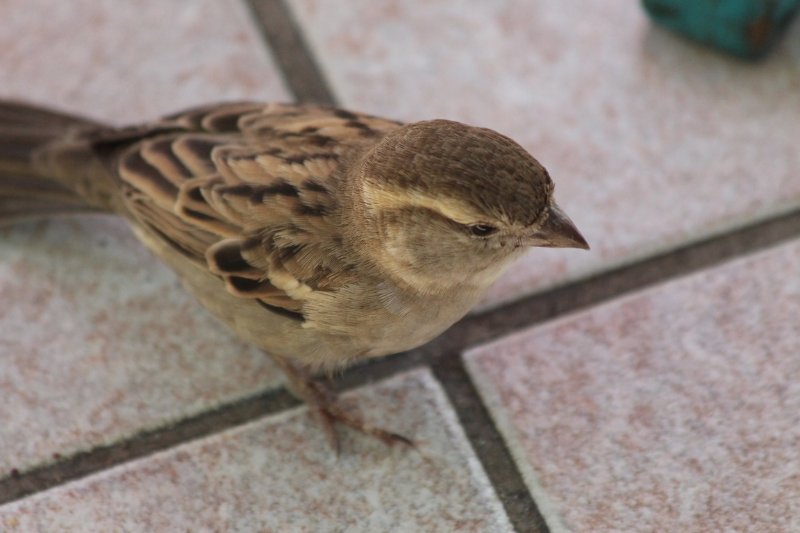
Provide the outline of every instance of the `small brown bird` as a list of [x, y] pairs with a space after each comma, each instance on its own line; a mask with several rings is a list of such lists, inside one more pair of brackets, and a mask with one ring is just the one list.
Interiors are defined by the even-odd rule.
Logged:
[[124, 215], [141, 241], [174, 270], [200, 302], [241, 337], [265, 350], [286, 372], [293, 392], [315, 409], [335, 446], [334, 422], [340, 422], [388, 442], [408, 440], [370, 425], [338, 405], [334, 393], [312, 377], [312, 372], [414, 348], [432, 339], [466, 314], [509, 263], [531, 246], [588, 248], [587, 243], [553, 199], [554, 186], [546, 170], [516, 142], [493, 131], [441, 119], [407, 124], [337, 109], [308, 105], [233, 103], [192, 109], [144, 126], [116, 128], [24, 104], [0, 101], [0, 224], [43, 215], [96, 211]]

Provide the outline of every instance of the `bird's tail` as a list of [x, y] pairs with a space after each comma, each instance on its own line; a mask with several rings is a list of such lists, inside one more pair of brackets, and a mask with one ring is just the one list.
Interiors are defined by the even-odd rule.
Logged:
[[44, 170], [40, 160], [41, 152], [54, 143], [67, 138], [75, 131], [98, 128], [100, 126], [85, 119], [16, 102], [0, 100], [0, 225], [14, 222], [22, 219], [68, 213], [95, 211], [96, 207], [90, 205], [67, 186], [61, 183], [57, 177]]

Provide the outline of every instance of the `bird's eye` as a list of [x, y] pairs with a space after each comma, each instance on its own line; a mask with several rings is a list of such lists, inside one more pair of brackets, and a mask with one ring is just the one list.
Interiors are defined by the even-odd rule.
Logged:
[[486, 224], [474, 224], [469, 226], [471, 233], [476, 236], [484, 237], [493, 234], [498, 229], [493, 226]]

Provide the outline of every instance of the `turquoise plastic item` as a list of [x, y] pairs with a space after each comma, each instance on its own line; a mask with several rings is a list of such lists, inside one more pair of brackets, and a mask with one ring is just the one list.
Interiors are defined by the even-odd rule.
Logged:
[[644, 7], [653, 20], [670, 29], [744, 58], [753, 59], [762, 56], [773, 46], [800, 6], [800, 0], [643, 0]]

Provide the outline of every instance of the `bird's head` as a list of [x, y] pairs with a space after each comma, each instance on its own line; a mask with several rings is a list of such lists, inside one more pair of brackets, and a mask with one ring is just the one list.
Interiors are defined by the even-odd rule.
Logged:
[[344, 221], [357, 229], [350, 232], [359, 247], [374, 262], [397, 278], [421, 290], [434, 291], [468, 283], [485, 289], [511, 261], [531, 246], [589, 249], [588, 244], [553, 198], [554, 184], [543, 166], [514, 141], [494, 131], [445, 120], [434, 120], [405, 125], [391, 132], [364, 153], [351, 169], [352, 212]]

